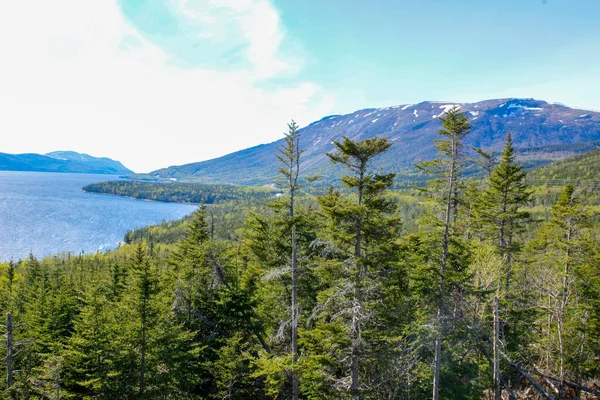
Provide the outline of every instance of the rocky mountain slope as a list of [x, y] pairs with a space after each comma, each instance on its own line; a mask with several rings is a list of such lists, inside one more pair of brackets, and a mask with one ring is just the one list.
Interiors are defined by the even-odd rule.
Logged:
[[[456, 105], [469, 116], [473, 128], [467, 140], [468, 145], [496, 151], [502, 148], [506, 134], [510, 129], [516, 147], [527, 162], [539, 165], [553, 160], [560, 159], [598, 147], [590, 142], [600, 140], [600, 113], [570, 108], [566, 106], [533, 99], [496, 99], [472, 103], [425, 102], [417, 104], [360, 110], [346, 115], [330, 115], [301, 129], [301, 145], [305, 150], [302, 167], [307, 174], [321, 174], [326, 177], [332, 174], [334, 170], [324, 153], [334, 150], [331, 140], [337, 140], [344, 136], [354, 139], [365, 139], [376, 135], [388, 137], [394, 144], [389, 151], [378, 159], [378, 166], [387, 171], [399, 172], [401, 176], [414, 174], [413, 163], [435, 157], [434, 140], [441, 125], [439, 118]], [[137, 175], [138, 178], [192, 180], [216, 183], [263, 184], [272, 182], [279, 166], [274, 155], [282, 140], [274, 142], [246, 149], [216, 159], [161, 169], [145, 175]]]

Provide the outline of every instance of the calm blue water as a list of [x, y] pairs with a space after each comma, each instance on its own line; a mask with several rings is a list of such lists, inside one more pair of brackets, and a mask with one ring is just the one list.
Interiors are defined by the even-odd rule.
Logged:
[[167, 203], [150, 202], [97, 194], [81, 193], [82, 186], [95, 182], [117, 179], [116, 176], [105, 175], [0, 171], [0, 260], [24, 258], [31, 252], [40, 257], [61, 252], [86, 253], [106, 250], [116, 247], [128, 230], [147, 225], [180, 218], [194, 210], [196, 206]]

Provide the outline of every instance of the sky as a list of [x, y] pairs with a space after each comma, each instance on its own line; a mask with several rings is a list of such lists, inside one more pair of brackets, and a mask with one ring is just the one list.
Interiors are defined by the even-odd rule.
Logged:
[[428, 100], [466, 102], [509, 97], [531, 97], [579, 108], [600, 110], [600, 3], [596, 0], [147, 0], [21, 0], [0, 2], [0, 153], [44, 153], [57, 150], [69, 150], [117, 159], [138, 173], [212, 158], [281, 138], [291, 118], [304, 126], [327, 115], [350, 113], [358, 109], [415, 103]]

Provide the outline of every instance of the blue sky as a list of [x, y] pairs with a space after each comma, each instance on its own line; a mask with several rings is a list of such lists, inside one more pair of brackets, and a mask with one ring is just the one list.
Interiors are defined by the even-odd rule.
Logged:
[[503, 97], [532, 97], [588, 109], [600, 109], [600, 3], [596, 0], [369, 0], [61, 0], [22, 0], [0, 4], [0, 45], [9, 61], [0, 66], [0, 104], [8, 116], [0, 120], [0, 129], [16, 133], [0, 147], [1, 152], [43, 152], [68, 149], [117, 158], [138, 172], [207, 159], [279, 138], [291, 117], [305, 125], [328, 114], [352, 112], [356, 109], [414, 103], [425, 100], [464, 102]]
[[[292, 77], [281, 77], [263, 83], [266, 87], [289, 83], [290, 79], [313, 81], [335, 94], [338, 112], [350, 112], [358, 108], [432, 100], [473, 101], [494, 97], [513, 96], [536, 97], [591, 108], [600, 108], [598, 73], [600, 66], [600, 2], [593, 0], [415, 0], [411, 1], [391, 0], [365, 1], [361, 0], [276, 0], [271, 3], [279, 14], [286, 37], [281, 46], [281, 53], [301, 59], [303, 67]], [[245, 61], [239, 53], [243, 46], [226, 40], [196, 40], [188, 33], [193, 27], [181, 25], [181, 19], [161, 1], [123, 1], [123, 11], [131, 21], [156, 42], [173, 50], [172, 54], [184, 65], [215, 66], [223, 69], [239, 67]]]

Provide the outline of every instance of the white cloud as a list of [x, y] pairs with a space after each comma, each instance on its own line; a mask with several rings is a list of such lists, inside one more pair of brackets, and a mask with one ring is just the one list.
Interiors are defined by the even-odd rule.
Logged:
[[246, 38], [250, 45], [247, 50], [247, 56], [250, 62], [257, 66], [257, 70], [260, 77], [268, 77], [286, 71], [290, 66], [277, 56], [279, 48], [283, 39], [283, 35], [281, 31], [279, 16], [270, 4], [266, 1], [238, 0], [229, 0], [225, 2], [235, 11], [235, 17], [239, 23]]
[[0, 152], [43, 152], [68, 149], [119, 159], [135, 171], [147, 171], [165, 166], [202, 160], [279, 138], [291, 117], [305, 124], [328, 113], [333, 108], [333, 98], [313, 82], [297, 82], [288, 86], [268, 90], [259, 85], [265, 79], [294, 72], [298, 62], [285, 62], [280, 47], [285, 34], [277, 13], [268, 1], [234, 0], [213, 2], [208, 9], [196, 9], [191, 0], [174, 3], [187, 18], [194, 18], [205, 28], [196, 33], [207, 40], [216, 39], [223, 27], [221, 19], [227, 16], [237, 25], [243, 36], [249, 67], [227, 72], [211, 69], [185, 69], [174, 66], [164, 51], [147, 40], [126, 21], [114, 0], [20, 0], [0, 3], [0, 46], [3, 61], [0, 65], [0, 129], [2, 136]]

